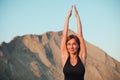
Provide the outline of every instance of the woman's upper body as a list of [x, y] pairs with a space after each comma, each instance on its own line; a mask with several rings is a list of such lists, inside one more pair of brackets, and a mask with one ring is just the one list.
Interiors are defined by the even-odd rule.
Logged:
[[76, 40], [73, 38], [68, 40], [68, 33], [69, 19], [72, 14], [72, 6], [70, 9], [66, 18], [65, 25], [64, 23], [64, 28], [62, 36], [61, 44], [61, 48], [62, 62], [62, 66], [64, 66], [66, 61], [69, 56], [70, 56], [71, 60], [72, 61], [73, 61], [73, 66], [76, 62], [76, 59], [74, 62], [73, 59], [74, 60], [76, 56], [79, 56], [81, 60], [84, 65], [86, 64], [86, 59], [87, 53], [85, 43], [82, 32], [82, 27], [79, 15], [77, 11], [75, 6], [74, 5], [74, 10], [77, 22], [78, 33], [77, 37], [79, 40], [79, 45], [77, 39]]
[[[74, 6], [74, 10], [77, 22], [78, 35], [76, 36], [77, 35], [72, 35], [68, 36], [68, 32], [69, 20], [72, 14], [72, 6], [70, 9], [66, 18], [65, 25], [64, 23], [64, 27], [61, 43], [61, 49], [62, 61], [63, 71], [65, 76], [65, 80], [70, 79], [68, 80], [73, 80], [72, 78], [76, 79], [77, 80], [77, 77], [75, 77], [74, 73], [75, 75], [75, 72], [78, 77], [79, 78], [81, 77], [79, 77], [81, 74], [82, 78], [84, 77], [85, 68], [84, 67], [86, 63], [86, 57], [87, 55], [85, 43], [82, 33], [82, 27], [80, 19], [78, 12], [76, 8], [76, 6]], [[82, 79], [80, 79], [80, 80], [84, 80]], [[69, 77], [72, 76], [71, 78]]]

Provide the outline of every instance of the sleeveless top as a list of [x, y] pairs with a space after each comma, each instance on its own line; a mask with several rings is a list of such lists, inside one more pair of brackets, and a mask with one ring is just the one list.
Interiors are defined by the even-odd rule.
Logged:
[[63, 68], [64, 78], [64, 80], [84, 80], [85, 69], [82, 62], [81, 61], [79, 57], [78, 56], [76, 65], [73, 66], [70, 62], [70, 56], [69, 56]]

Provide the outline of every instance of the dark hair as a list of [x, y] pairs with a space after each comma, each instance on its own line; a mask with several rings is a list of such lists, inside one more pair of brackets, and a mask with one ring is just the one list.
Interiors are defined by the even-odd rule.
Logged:
[[79, 38], [75, 35], [72, 34], [68, 36], [66, 41], [66, 45], [67, 47], [67, 42], [72, 39], [76, 39], [75, 40], [79, 46], [78, 50], [78, 54], [79, 54], [80, 48], [80, 42]]

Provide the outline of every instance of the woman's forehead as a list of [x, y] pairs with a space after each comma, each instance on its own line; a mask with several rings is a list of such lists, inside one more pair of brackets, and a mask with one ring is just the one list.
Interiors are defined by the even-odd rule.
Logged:
[[68, 41], [69, 42], [75, 42], [77, 41], [73, 38]]

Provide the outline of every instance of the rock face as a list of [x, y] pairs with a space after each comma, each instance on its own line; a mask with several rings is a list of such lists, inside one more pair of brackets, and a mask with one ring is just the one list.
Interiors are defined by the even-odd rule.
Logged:
[[[64, 80], [64, 76], [62, 70], [61, 60], [60, 51], [60, 44], [62, 33], [62, 31], [58, 31], [60, 32], [48, 32], [41, 35], [27, 35], [15, 37], [11, 42], [7, 43], [3, 42], [0, 46], [0, 80]], [[120, 62], [117, 61], [105, 53], [105, 52], [93, 45], [88, 42], [86, 42], [87, 50], [88, 53], [87, 58], [86, 69], [85, 76], [85, 80], [120, 80]], [[74, 32], [70, 31], [69, 30], [69, 34], [71, 34]]]

